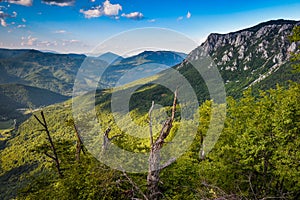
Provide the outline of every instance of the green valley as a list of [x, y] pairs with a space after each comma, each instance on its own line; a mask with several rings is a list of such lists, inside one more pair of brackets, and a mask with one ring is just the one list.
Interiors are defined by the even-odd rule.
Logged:
[[[3, 73], [0, 78], [1, 115], [9, 117], [5, 120], [19, 117], [16, 109], [27, 108], [36, 109], [30, 117], [7, 135], [0, 137], [0, 199], [233, 199], [300, 199], [300, 193], [300, 121], [300, 85], [299, 72], [293, 68], [299, 64], [299, 21], [275, 20], [262, 23], [250, 28], [226, 34], [210, 34], [207, 40], [183, 59], [184, 55], [166, 51], [149, 51], [127, 58], [121, 58], [111, 53], [106, 54], [108, 60], [117, 59], [108, 68], [104, 77], [99, 84], [101, 89], [68, 99], [71, 92], [77, 71], [85, 58], [83, 55], [63, 55], [38, 52], [34, 50], [0, 50], [0, 66]], [[149, 172], [133, 173], [121, 169], [128, 164], [133, 166], [140, 157], [127, 158], [126, 153], [131, 152], [148, 157], [153, 150], [149, 135], [153, 133], [154, 143], [161, 134], [167, 134], [165, 128], [169, 118], [173, 118], [168, 135], [162, 143], [163, 147], [169, 148], [170, 152], [163, 152], [158, 156], [165, 165], [159, 172], [160, 179], [157, 183], [158, 194], [153, 195], [149, 189]], [[214, 79], [205, 79], [192, 64], [204, 55], [210, 55], [224, 82], [227, 97], [226, 102], [211, 98], [206, 83], [214, 83]], [[178, 88], [178, 92], [184, 92], [180, 80], [172, 80], [172, 70], [179, 72], [188, 82], [194, 90], [198, 101], [197, 113], [187, 119], [183, 118], [184, 106], [180, 100], [176, 101], [177, 94], [157, 82], [166, 81]], [[139, 76], [117, 87], [112, 87], [124, 74], [136, 66], [161, 62], [169, 68], [162, 70], [153, 69], [154, 76]], [[125, 98], [123, 94], [130, 93], [136, 88], [130, 97], [128, 114], [134, 123], [145, 129], [131, 129], [134, 134], [127, 133], [130, 123], [125, 117], [115, 120], [122, 112], [113, 113], [112, 103], [115, 92], [121, 94], [118, 98]], [[99, 161], [120, 161], [124, 164], [115, 169]], [[13, 120], [0, 123], [3, 129], [13, 128]], [[183, 149], [185, 150], [181, 156], [174, 160], [167, 158], [172, 153], [176, 154]], [[218, 135], [218, 130], [221, 134], [211, 152], [206, 151]], [[91, 61], [107, 64], [104, 60], [91, 57]], [[211, 65], [202, 65], [204, 71], [209, 74]], [[193, 117], [197, 118], [197, 128], [193, 128]], [[121, 153], [115, 153], [113, 146], [122, 149]], [[74, 118], [74, 104], [79, 114]], [[89, 104], [93, 105], [87, 113], [85, 107]], [[42, 119], [41, 110], [45, 116], [44, 123]], [[119, 127], [120, 120], [125, 126]], [[105, 157], [108, 151], [113, 153]], [[56, 172], [59, 167], [62, 174]], [[136, 165], [136, 170], [143, 167]], [[207, 134], [210, 129], [213, 135]], [[183, 148], [190, 142], [189, 147]], [[56, 155], [60, 166], [57, 165]]]

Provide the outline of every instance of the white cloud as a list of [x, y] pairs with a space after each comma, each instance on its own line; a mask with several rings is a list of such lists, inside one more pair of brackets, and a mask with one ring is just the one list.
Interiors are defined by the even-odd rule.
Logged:
[[191, 18], [191, 14], [188, 10], [188, 12], [186, 16], [187, 19], [190, 19]]
[[90, 0], [90, 2], [95, 2], [97, 0]]
[[125, 14], [124, 13], [120, 16], [125, 17], [129, 19], [138, 20], [140, 20], [144, 18], [144, 17], [142, 13], [138, 12], [131, 12], [133, 13]]
[[1, 26], [6, 27], [7, 27], [7, 25], [6, 21], [2, 18], [0, 18], [0, 20]]
[[148, 22], [152, 23], [156, 21], [155, 19], [152, 19], [148, 20]]
[[20, 38], [22, 39], [21, 46], [32, 46], [36, 44], [37, 38], [33, 38], [30, 34], [27, 38], [25, 37]]
[[68, 32], [65, 30], [57, 30], [53, 32], [56, 34], [64, 34]]
[[18, 25], [17, 28], [25, 28], [27, 26], [25, 25]]
[[122, 6], [119, 4], [111, 4], [109, 0], [107, 0], [102, 4], [104, 5], [100, 6], [94, 7], [88, 10], [86, 10], [80, 9], [80, 13], [83, 13], [85, 16], [85, 18], [94, 18], [102, 16], [117, 16], [122, 9]]
[[[14, 10], [14, 12], [12, 12], [12, 15], [4, 12], [1, 10], [0, 9], [0, 22], [1, 26], [6, 27], [7, 27], [7, 24], [6, 19], [9, 18], [14, 18], [18, 15], [17, 14]], [[1, 9], [2, 9], [2, 7], [0, 8]]]
[[32, 46], [37, 39], [38, 38], [32, 38], [30, 35], [28, 38], [27, 45], [28, 45]]
[[66, 46], [74, 44], [77, 44], [81, 42], [78, 40], [72, 39], [70, 40], [63, 40], [61, 44], [62, 46]]
[[10, 3], [17, 4], [25, 6], [32, 6], [32, 2], [34, 1], [31, 0], [6, 0], [6, 2]]
[[26, 19], [22, 18], [22, 22], [25, 23], [26, 23]]
[[36, 44], [36, 46], [45, 48], [46, 47], [54, 47], [59, 45], [57, 41], [37, 41]]
[[122, 10], [122, 6], [119, 4], [111, 4], [109, 0], [106, 0], [103, 4], [103, 11], [104, 15], [109, 16], [111, 16], [118, 15], [120, 10]]
[[80, 9], [80, 13], [83, 13], [85, 16], [85, 18], [93, 18], [100, 17], [102, 14], [100, 8], [101, 7], [94, 7], [96, 8], [92, 8], [90, 9], [85, 11], [82, 9]]
[[52, 43], [48, 41], [41, 41], [39, 44], [42, 46], [46, 46], [47, 47], [51, 45]]
[[79, 40], [75, 40], [73, 39], [68, 41], [71, 43], [76, 43], [81, 42]]
[[177, 21], [180, 21], [184, 18], [181, 16], [177, 18]]
[[75, 0], [42, 0], [42, 2], [49, 5], [53, 5], [62, 7], [69, 6], [73, 6], [75, 2]]

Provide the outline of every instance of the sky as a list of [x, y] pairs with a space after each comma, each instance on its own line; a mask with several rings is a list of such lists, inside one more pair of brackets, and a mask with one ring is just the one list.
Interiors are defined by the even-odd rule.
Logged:
[[115, 35], [138, 28], [153, 27], [173, 30], [183, 34], [190, 38], [199, 45], [204, 41], [210, 33], [224, 33], [231, 32], [250, 27], [262, 22], [274, 19], [281, 19], [300, 20], [300, 0], [254, 0], [250, 1], [232, 0], [216, 0], [212, 1], [200, 0], [104, 0], [0, 0], [0, 48], [20, 49], [34, 49], [59, 52], [62, 53], [89, 53], [98, 45]]

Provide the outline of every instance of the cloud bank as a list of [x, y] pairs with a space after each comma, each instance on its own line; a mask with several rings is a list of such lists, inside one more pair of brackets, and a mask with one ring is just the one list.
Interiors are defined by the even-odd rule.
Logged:
[[131, 12], [133, 13], [125, 14], [124, 13], [120, 16], [125, 17], [129, 19], [138, 20], [140, 20], [144, 18], [144, 15], [140, 12]]
[[102, 6], [97, 6], [92, 8], [88, 10], [86, 10], [80, 9], [80, 13], [83, 13], [86, 19], [87, 18], [95, 18], [103, 16], [117, 16], [122, 9], [122, 6], [119, 4], [111, 4], [109, 0], [106, 0], [103, 4]]
[[73, 6], [75, 2], [75, 0], [42, 0], [42, 2], [49, 5], [53, 5], [62, 7], [69, 6]]
[[[32, 6], [32, 4], [33, 0], [4, 0], [4, 2], [6, 2], [20, 5], [27, 6]], [[1, 3], [1, 0], [0, 1]]]

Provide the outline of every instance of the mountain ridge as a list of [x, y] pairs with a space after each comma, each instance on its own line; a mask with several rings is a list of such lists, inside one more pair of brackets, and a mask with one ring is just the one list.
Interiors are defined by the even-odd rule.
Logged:
[[[295, 81], [299, 81], [299, 78], [295, 77], [291, 72], [292, 68], [289, 59], [292, 53], [295, 53], [299, 44], [294, 42], [290, 42], [288, 36], [291, 35], [293, 27], [300, 23], [300, 21], [284, 20], [271, 20], [243, 30], [224, 34], [210, 34], [205, 42], [191, 52], [188, 56], [186, 60], [177, 67], [178, 70], [188, 63], [188, 60], [193, 60], [205, 53], [208, 53], [214, 61], [219, 70], [226, 85], [229, 95], [238, 96], [229, 88], [232, 87], [241, 92], [246, 88], [262, 81], [283, 67], [281, 71], [282, 73], [286, 73], [289, 75], [283, 80], [278, 80], [275, 82], [284, 84], [290, 78]], [[180, 71], [189, 70], [186, 67]], [[270, 83], [273, 87], [275, 85]]]
[[[44, 53], [40, 51], [31, 49], [0, 49], [0, 84], [13, 83], [18, 83], [46, 89], [64, 95], [71, 96], [73, 86], [77, 72], [86, 58], [96, 60], [99, 58], [90, 57], [80, 54], [66, 54]], [[129, 57], [130, 58], [119, 59], [118, 62], [109, 63], [112, 67], [109, 72], [114, 72], [117, 70], [123, 70], [123, 72], [118, 74], [119, 77], [138, 63], [125, 63], [126, 59], [135, 62], [137, 62]], [[108, 73], [106, 82], [115, 82], [115, 78], [112, 78]], [[169, 59], [169, 65], [170, 67], [179, 62], [178, 59], [173, 61]], [[119, 66], [117, 65], [120, 61], [125, 60]], [[134, 58], [138, 58], [142, 55], [135, 55]], [[160, 60], [159, 55], [156, 60]], [[150, 53], [154, 55], [158, 53]], [[163, 53], [167, 55], [167, 52]], [[107, 86], [107, 83], [103, 84]]]
[[[255, 34], [251, 35], [248, 39], [240, 40], [239, 45], [235, 46], [236, 38], [225, 40], [224, 44], [222, 36], [218, 36], [213, 44], [207, 42], [207, 46], [209, 45], [213, 46], [212, 50], [210, 54], [212, 58], [216, 63], [222, 77], [227, 90], [227, 95], [240, 96], [247, 86], [268, 89], [272, 87], [274, 83], [284, 84], [289, 80], [300, 82], [299, 78], [299, 74], [292, 74], [291, 62], [288, 61], [287, 52], [292, 43], [288, 41], [288, 36], [294, 26], [287, 26], [287, 29], [283, 30], [282, 34], [277, 37], [280, 27], [276, 25], [263, 35], [260, 39], [256, 41]], [[1, 175], [0, 180], [1, 189], [0, 198], [8, 199], [15, 198], [16, 194], [16, 190], [26, 187], [25, 192], [30, 192], [32, 186], [39, 186], [42, 182], [43, 186], [46, 183], [42, 180], [49, 181], [50, 187], [48, 193], [52, 194], [53, 185], [57, 186], [60, 180], [69, 180], [64, 182], [68, 184], [73, 177], [79, 177], [75, 180], [83, 180], [82, 182], [78, 181], [80, 187], [75, 189], [78, 190], [83, 191], [81, 185], [87, 181], [87, 179], [79, 179], [88, 174], [88, 178], [91, 173], [93, 179], [96, 174], [89, 171], [86, 173], [81, 173], [87, 168], [78, 168], [78, 164], [71, 168], [79, 171], [75, 176], [64, 176], [69, 179], [62, 179], [54, 178], [49, 176], [50, 172], [54, 174], [53, 170], [41, 155], [32, 153], [32, 149], [36, 148], [37, 144], [42, 144], [45, 139], [44, 133], [34, 130], [38, 130], [42, 127], [32, 116], [30, 119], [21, 125], [16, 135], [6, 143], [2, 145], [4, 149], [0, 151], [2, 160], [0, 170]], [[148, 123], [147, 114], [151, 106], [151, 102], [155, 100], [155, 104], [163, 106], [168, 106], [172, 105], [172, 91], [167, 91], [161, 86], [157, 85], [154, 87], [148, 85], [138, 89], [131, 97], [130, 107], [133, 112], [131, 112], [132, 116], [140, 116], [136, 109], [137, 105], [141, 107], [141, 111], [143, 108], [145, 118], [140, 118], [144, 123]], [[71, 101], [52, 106], [47, 107], [43, 110], [46, 113], [47, 121], [51, 129], [56, 131], [51, 132], [52, 137], [56, 139], [58, 144], [61, 144], [62, 139], [74, 141], [74, 134], [74, 130], [66, 124], [66, 120], [72, 117], [71, 109], [72, 105]], [[206, 85], [201, 76], [188, 61], [189, 59], [193, 59], [202, 54], [201, 46], [191, 52], [183, 62], [173, 67], [176, 69], [187, 79], [197, 94], [200, 102], [201, 103], [207, 99], [209, 99], [209, 95], [205, 89]], [[243, 100], [240, 105], [241, 109], [238, 113], [234, 112], [238, 110], [234, 108], [231, 114], [232, 120], [228, 122], [223, 140], [232, 142], [232, 132], [228, 131], [228, 130], [232, 124], [237, 124], [236, 128], [238, 132], [244, 132], [243, 126], [247, 126], [246, 121], [252, 118], [251, 114], [252, 110], [249, 109], [260, 107], [251, 107], [251, 105], [255, 103]], [[249, 144], [248, 138], [252, 135], [256, 134], [256, 130], [258, 130], [255, 139], [262, 138], [257, 141], [261, 141], [263, 145], [270, 143], [272, 146], [273, 134], [269, 132], [269, 125], [271, 125], [275, 122], [284, 124], [284, 128], [290, 126], [290, 122], [286, 121], [287, 118], [283, 118], [283, 121], [279, 115], [279, 119], [271, 118], [270, 124], [263, 123], [263, 129], [251, 129], [254, 127], [260, 122], [260, 118], [255, 121], [253, 121], [248, 131], [245, 135], [240, 137], [245, 140], [245, 144]], [[109, 90], [97, 92], [95, 105], [97, 114], [103, 116], [103, 121], [99, 120], [106, 127], [111, 125], [113, 120], [113, 116], [109, 116], [109, 112], [111, 100], [110, 98], [111, 94]], [[239, 160], [241, 165], [245, 166], [245, 171], [242, 171], [248, 173], [249, 169], [245, 163], [249, 163], [249, 158], [252, 158], [257, 152], [252, 149], [246, 149], [251, 152], [242, 159], [240, 155], [229, 159], [235, 161], [235, 158]], [[184, 173], [188, 172], [186, 159], [182, 161], [178, 160], [172, 165], [177, 167], [169, 173], [176, 172], [181, 173], [181, 168]], [[230, 155], [235, 150], [231, 148], [244, 143], [220, 143], [229, 154], [220, 153], [215, 156], [218, 158], [223, 157], [219, 155]], [[250, 84], [266, 72], [267, 74], [272, 67], [273, 66], [280, 63], [280, 65], [273, 70], [269, 76], [251, 86]], [[224, 175], [224, 181], [230, 176], [234, 181], [236, 177], [226, 171], [229, 169], [225, 165], [224, 172], [222, 169], [220, 174]], [[209, 106], [204, 104], [202, 105], [204, 110], [202, 117], [203, 116], [210, 118]], [[199, 135], [205, 134], [206, 124], [209, 120], [208, 121], [204, 120], [200, 121], [203, 126]], [[26, 177], [25, 179], [27, 173], [34, 177], [34, 184], [28, 183]], [[258, 164], [261, 160], [265, 160], [265, 146], [261, 149], [262, 158], [256, 161]], [[135, 138], [131, 144], [136, 144], [136, 149], [145, 148], [139, 143], [137, 143]], [[220, 162], [220, 165], [210, 165], [204, 169], [209, 173], [209, 166], [220, 166], [227, 162], [226, 156], [224, 158], [226, 162]], [[241, 46], [251, 41], [252, 36], [254, 43], [250, 43], [243, 51]], [[199, 137], [199, 141], [195, 140], [197, 144], [197, 154], [199, 151], [201, 142]], [[250, 167], [260, 171], [264, 166], [264, 162], [260, 165], [262, 168], [257, 169], [251, 165], [251, 160], [249, 166]], [[168, 77], [168, 69], [160, 74], [162, 76]], [[166, 181], [166, 184], [174, 185], [174, 178], [169, 181]], [[198, 168], [200, 160], [193, 160], [192, 161]], [[69, 151], [65, 148], [59, 153], [68, 152], [73, 153], [76, 151]], [[248, 186], [248, 177], [244, 177], [243, 182]], [[112, 132], [117, 135], [118, 128], [112, 128]], [[93, 130], [98, 137], [98, 132], [102, 134], [98, 128]], [[289, 111], [293, 110], [294, 106], [286, 105], [290, 108]], [[268, 117], [258, 112], [257, 116], [262, 117], [260, 116]], [[265, 136], [271, 136], [270, 140], [265, 140]], [[268, 47], [273, 47], [275, 49], [267, 48], [264, 44], [268, 43]], [[95, 182], [91, 182], [92, 188], [94, 190]], [[270, 108], [266, 106], [262, 111], [266, 111]], [[266, 135], [259, 130], [267, 130]], [[283, 136], [279, 136], [278, 141], [285, 137], [284, 134]], [[95, 172], [99, 172], [100, 167], [95, 168]], [[193, 176], [199, 172], [199, 168], [196, 172], [190, 175]], [[241, 174], [239, 170], [237, 171], [242, 177], [247, 173]], [[245, 65], [249, 65], [249, 69], [244, 69]], [[190, 160], [192, 154], [187, 154], [187, 156]], [[115, 183], [116, 178], [112, 178], [112, 183]], [[255, 141], [252, 147], [256, 147], [257, 143]], [[286, 143], [286, 145], [294, 144], [292, 140], [291, 143]], [[106, 168], [103, 168], [105, 173], [108, 174]], [[235, 163], [233, 162], [233, 168], [236, 169]], [[265, 51], [267, 52], [267, 57], [264, 57]], [[45, 171], [49, 173], [42, 174], [39, 172], [45, 172]], [[37, 188], [42, 193], [43, 189]], [[289, 112], [283, 115], [290, 115], [290, 112]], [[219, 150], [215, 148], [213, 152], [218, 151]], [[284, 167], [289, 166], [284, 163], [283, 162]], [[277, 115], [281, 114], [279, 109]], [[182, 178], [186, 180], [187, 175]], [[124, 141], [127, 142], [127, 135]], [[216, 44], [220, 38], [220, 43]], [[251, 57], [249, 56], [251, 52], [253, 53]], [[237, 150], [241, 150], [243, 146], [242, 146]], [[208, 161], [213, 161], [214, 157]], [[279, 180], [279, 185], [283, 180]], [[230, 196], [230, 198], [235, 198], [235, 196]], [[243, 117], [249, 115], [249, 118]], [[74, 148], [74, 142], [71, 144]], [[101, 181], [95, 183], [103, 182], [103, 178]], [[123, 136], [119, 139], [122, 141]], [[243, 52], [244, 56], [240, 56]], [[235, 60], [236, 62], [236, 66], [234, 66]], [[247, 110], [243, 110], [245, 106]], [[256, 171], [256, 175], [260, 174]], [[215, 176], [213, 172], [211, 176]], [[101, 173], [98, 177], [102, 177]], [[252, 177], [252, 181], [256, 177]], [[297, 44], [296, 45], [294, 49], [296, 50]], [[293, 113], [291, 114], [296, 119]], [[98, 139], [96, 144], [99, 144]], [[228, 60], [226, 56], [230, 57]], [[142, 178], [145, 179], [144, 174]], [[259, 180], [266, 180], [264, 178]], [[52, 183], [54, 179], [56, 182]], [[258, 182], [251, 182], [256, 184]], [[209, 190], [215, 192], [213, 189]], [[286, 102], [289, 101], [288, 97]], [[231, 128], [235, 131], [234, 127]], [[284, 97], [280, 99], [283, 100], [285, 96]], [[88, 168], [92, 170], [94, 168]], [[228, 184], [231, 185], [230, 181]], [[258, 45], [262, 43], [263, 45]], [[282, 56], [277, 55], [282, 54]], [[119, 144], [124, 144], [120, 142]], [[70, 191], [74, 190], [66, 190]]]

